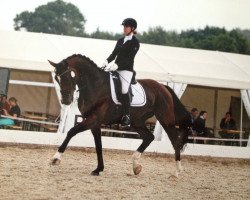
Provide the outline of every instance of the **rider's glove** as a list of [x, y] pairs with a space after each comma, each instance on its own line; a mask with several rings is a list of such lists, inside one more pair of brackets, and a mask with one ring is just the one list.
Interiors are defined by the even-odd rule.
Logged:
[[109, 65], [103, 69], [105, 69], [105, 71], [115, 71], [118, 67], [116, 63], [112, 64], [114, 65]]
[[105, 69], [108, 65], [108, 61], [106, 60], [105, 60], [102, 66], [102, 69]]
[[111, 66], [110, 67], [110, 71], [114, 71], [118, 69], [118, 65], [115, 63]]

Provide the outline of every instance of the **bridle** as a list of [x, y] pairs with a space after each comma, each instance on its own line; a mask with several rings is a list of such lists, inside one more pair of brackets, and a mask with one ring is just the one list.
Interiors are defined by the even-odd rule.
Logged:
[[[67, 64], [67, 70], [66, 70], [60, 74], [57, 74], [56, 69], [55, 69], [54, 73], [55, 71], [55, 79], [58, 83], [60, 86], [61, 91], [60, 89], [60, 91], [62, 95], [62, 97], [69, 99], [70, 98], [72, 94], [72, 90], [70, 90], [62, 89], [61, 85], [61, 81], [59, 79], [64, 75], [69, 72], [71, 72], [71, 71], [68, 66]], [[73, 80], [72, 80], [73, 82], [75, 81]], [[71, 78], [73, 79], [72, 76]]]
[[[67, 70], [58, 75], [57, 74], [56, 77], [60, 77], [70, 71], [69, 68]], [[56, 75], [56, 70], [55, 69], [55, 73]]]

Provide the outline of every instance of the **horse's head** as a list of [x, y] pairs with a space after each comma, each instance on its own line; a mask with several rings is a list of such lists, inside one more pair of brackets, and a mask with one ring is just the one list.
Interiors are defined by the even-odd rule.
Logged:
[[76, 82], [75, 80], [76, 76], [75, 70], [70, 68], [66, 60], [64, 60], [61, 62], [57, 64], [53, 62], [48, 60], [51, 65], [55, 68], [55, 79], [58, 83], [60, 87], [61, 97], [62, 95], [61, 103], [67, 105], [71, 104], [73, 100], [74, 90], [75, 90]]

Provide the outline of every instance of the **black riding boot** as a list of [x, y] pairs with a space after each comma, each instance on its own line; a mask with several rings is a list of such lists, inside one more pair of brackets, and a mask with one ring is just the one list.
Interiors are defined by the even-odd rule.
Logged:
[[122, 118], [121, 123], [122, 126], [126, 126], [129, 127], [130, 125], [130, 100], [129, 93], [125, 94], [122, 94], [122, 98], [123, 112], [124, 110], [123, 114], [124, 114]]

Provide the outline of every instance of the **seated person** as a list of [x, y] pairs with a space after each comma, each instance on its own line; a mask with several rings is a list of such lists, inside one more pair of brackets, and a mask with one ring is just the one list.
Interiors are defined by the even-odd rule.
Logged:
[[[17, 99], [13, 97], [12, 97], [9, 99], [10, 109], [8, 113], [6, 109], [2, 109], [4, 115], [14, 117], [12, 118], [16, 118], [20, 116], [21, 112], [20, 108], [17, 103]], [[1, 117], [0, 120], [0, 126], [9, 125], [13, 125], [17, 123], [17, 120], [15, 120], [8, 118], [3, 118], [4, 117], [2, 114], [2, 119]]]
[[[186, 116], [184, 120], [182, 120], [182, 124], [184, 122], [183, 126], [186, 127], [188, 127], [189, 131], [188, 134], [189, 132], [189, 136], [193, 136], [195, 135], [193, 130], [193, 126], [194, 122], [198, 115], [198, 109], [196, 108], [192, 108], [187, 117]], [[188, 139], [188, 142], [191, 143], [195, 140], [192, 139]], [[182, 127], [180, 126], [179, 126], [180, 128]]]
[[1, 104], [0, 115], [4, 115], [3, 110], [4, 108], [8, 113], [10, 109], [10, 106], [7, 100], [7, 96], [6, 95], [2, 95], [1, 97], [0, 104]]
[[196, 108], [192, 108], [191, 112], [190, 113], [190, 121], [191, 119], [190, 127], [193, 127], [194, 121], [197, 119], [198, 115], [198, 109]]
[[[196, 119], [195, 120], [193, 124], [193, 129], [195, 132], [197, 136], [202, 137], [214, 137], [213, 132], [212, 134], [206, 126], [206, 120], [208, 116], [208, 113], [205, 111], [201, 111], [198, 118]], [[202, 141], [201, 143], [203, 143]]]
[[220, 126], [221, 129], [230, 130], [236, 130], [236, 123], [234, 119], [232, 118], [232, 114], [229, 112], [227, 112], [224, 118], [221, 119]]
[[205, 138], [207, 130], [206, 129], [206, 125], [205, 127], [206, 120], [208, 116], [207, 112], [205, 111], [201, 111], [198, 118], [194, 120], [193, 125], [193, 129], [196, 133], [197, 136], [204, 136]]
[[[231, 112], [227, 112], [225, 115], [225, 117], [221, 119], [220, 126], [221, 130], [222, 128], [223, 130], [219, 132], [219, 135], [223, 138], [230, 139], [235, 138], [239, 139], [239, 134], [228, 133], [227, 130], [236, 130], [236, 123], [234, 119], [233, 120]], [[232, 143], [229, 141], [225, 141], [225, 145], [229, 145]]]

